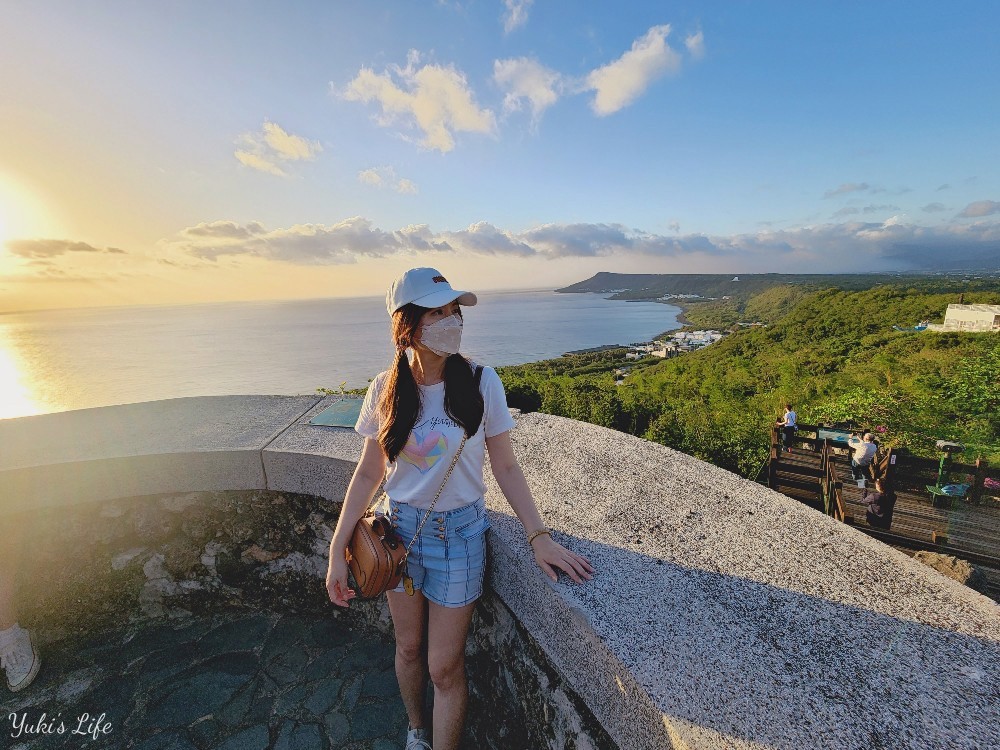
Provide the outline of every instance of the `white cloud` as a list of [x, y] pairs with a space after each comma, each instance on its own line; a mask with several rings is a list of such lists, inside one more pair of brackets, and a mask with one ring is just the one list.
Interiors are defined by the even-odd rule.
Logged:
[[99, 248], [84, 242], [53, 239], [12, 239], [6, 241], [4, 245], [8, 252], [13, 255], [25, 258], [51, 258], [73, 252], [124, 254], [125, 251], [115, 247]]
[[528, 11], [534, 0], [502, 0], [506, 10], [503, 15], [503, 23], [505, 33], [509, 33], [519, 27], [524, 25], [528, 19]]
[[[894, 216], [882, 223], [844, 222], [790, 230], [769, 230], [732, 236], [685, 235], [666, 236], [633, 229], [620, 224], [544, 224], [519, 233], [481, 221], [459, 231], [434, 232], [426, 225], [412, 225], [393, 231], [382, 230], [360, 216], [331, 225], [299, 225], [271, 231], [256, 223], [239, 226], [231, 222], [216, 222], [189, 228], [163, 243], [166, 249], [179, 250], [211, 261], [223, 256], [256, 256], [297, 264], [344, 264], [364, 259], [422, 252], [553, 259], [566, 258], [647, 256], [651, 258], [715, 258], [742, 269], [824, 272], [859, 270], [901, 270], [994, 265], [1000, 252], [1000, 222], [928, 227], [905, 223], [905, 216]], [[845, 266], [844, 258], [857, 258], [857, 267]]]
[[895, 212], [900, 210], [899, 207], [892, 205], [880, 205], [870, 204], [861, 209], [865, 215], [870, 214], [890, 212]]
[[306, 160], [312, 160], [322, 151], [322, 147], [318, 142], [312, 141], [290, 134], [274, 123], [265, 120], [260, 133], [248, 133], [241, 135], [237, 141], [238, 148], [233, 155], [244, 165], [254, 169], [278, 176], [283, 176], [287, 174], [281, 165], [286, 162]]
[[401, 177], [396, 183], [394, 188], [397, 192], [407, 194], [416, 194], [418, 191], [417, 185], [410, 180]]
[[275, 163], [268, 159], [260, 155], [246, 150], [238, 149], [233, 153], [237, 159], [246, 166], [257, 170], [278, 176], [286, 176], [286, 172]]
[[1000, 213], [1000, 202], [989, 200], [984, 200], [971, 203], [957, 215], [966, 218], [983, 217], [994, 214]]
[[263, 126], [263, 135], [264, 141], [279, 158], [290, 161], [299, 160], [311, 160], [323, 149], [318, 142], [309, 141], [301, 137], [289, 134], [275, 123], [265, 122]]
[[559, 99], [563, 81], [562, 76], [557, 72], [547, 68], [535, 60], [524, 57], [494, 61], [494, 80], [505, 93], [504, 104], [504, 112], [519, 111], [526, 100], [530, 105], [533, 123], [537, 125], [542, 113]]
[[703, 32], [700, 30], [694, 34], [688, 35], [685, 39], [685, 45], [693, 59], [699, 60], [703, 58], [705, 53], [704, 44]]
[[824, 198], [829, 198], [854, 192], [861, 192], [868, 191], [871, 186], [867, 183], [844, 183], [836, 188], [828, 190], [824, 193]]
[[385, 127], [400, 123], [407, 127], [417, 127], [423, 134], [418, 143], [426, 148], [448, 153], [455, 147], [454, 134], [461, 132], [494, 134], [496, 125], [493, 111], [479, 107], [464, 75], [453, 67], [430, 64], [420, 65], [420, 54], [411, 50], [406, 67], [392, 66], [380, 75], [369, 68], [362, 68], [341, 94], [347, 100], [378, 104], [382, 111], [376, 122]]
[[393, 166], [369, 168], [358, 173], [358, 178], [362, 183], [381, 188], [388, 188], [404, 194], [414, 194], [418, 192], [417, 186], [411, 180], [397, 177]]
[[591, 105], [596, 114], [602, 116], [611, 114], [630, 104], [644, 92], [650, 84], [668, 72], [678, 72], [681, 62], [680, 55], [667, 44], [666, 39], [670, 32], [669, 24], [651, 27], [644, 36], [634, 42], [631, 48], [618, 59], [589, 73], [586, 79], [586, 89], [597, 92]]

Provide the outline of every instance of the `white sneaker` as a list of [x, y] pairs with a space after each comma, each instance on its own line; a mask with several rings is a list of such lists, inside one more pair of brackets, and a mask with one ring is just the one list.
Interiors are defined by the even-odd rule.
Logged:
[[406, 743], [404, 750], [433, 750], [427, 739], [427, 731], [423, 728], [417, 729], [410, 729], [407, 734]]
[[12, 635], [9, 630], [4, 633], [9, 637], [0, 640], [0, 665], [6, 672], [7, 687], [15, 693], [29, 686], [39, 671], [41, 662], [38, 652], [28, 631], [15, 625]]

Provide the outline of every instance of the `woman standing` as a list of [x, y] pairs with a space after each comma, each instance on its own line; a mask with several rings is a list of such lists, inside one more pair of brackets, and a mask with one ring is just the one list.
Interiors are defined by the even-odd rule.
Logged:
[[[424, 705], [427, 676], [434, 684], [433, 737], [435, 750], [455, 750], [460, 742], [467, 700], [464, 654], [466, 638], [476, 600], [481, 595], [485, 563], [485, 536], [489, 523], [485, 513], [483, 472], [486, 453], [500, 489], [523, 525], [537, 564], [554, 581], [560, 569], [578, 584], [590, 579], [594, 570], [586, 559], [555, 542], [542, 522], [512, 448], [508, 431], [516, 425], [508, 412], [503, 384], [492, 367], [479, 368], [459, 354], [462, 329], [462, 305], [476, 305], [475, 294], [455, 290], [435, 268], [414, 268], [395, 280], [386, 295], [396, 353], [394, 368], [378, 374], [369, 387], [355, 428], [365, 439], [362, 454], [348, 489], [330, 549], [327, 589], [332, 603], [346, 607], [355, 594], [348, 587], [345, 553], [353, 528], [366, 510], [384, 475], [388, 502], [377, 509], [394, 519], [405, 544], [409, 544], [439, 489], [439, 497], [411, 549], [407, 567], [407, 585], [386, 593], [396, 636], [395, 668], [409, 722], [405, 750], [431, 750]], [[457, 451], [462, 450], [451, 476], [442, 484]]]

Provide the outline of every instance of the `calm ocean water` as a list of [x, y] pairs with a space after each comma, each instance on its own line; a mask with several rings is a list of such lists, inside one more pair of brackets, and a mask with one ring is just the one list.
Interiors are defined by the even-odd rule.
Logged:
[[[0, 315], [0, 418], [185, 396], [237, 394], [314, 394], [317, 387], [360, 387], [391, 362], [388, 319], [382, 297], [57, 310]], [[466, 309], [462, 352], [488, 365], [511, 365], [559, 356], [569, 350], [646, 340], [676, 326], [677, 307], [657, 303], [611, 301], [601, 294], [561, 294], [550, 291], [508, 291], [479, 293], [479, 305]]]

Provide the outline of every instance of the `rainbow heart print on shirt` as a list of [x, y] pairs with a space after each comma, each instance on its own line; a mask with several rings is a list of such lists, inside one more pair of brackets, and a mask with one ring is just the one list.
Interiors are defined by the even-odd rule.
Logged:
[[410, 433], [407, 443], [399, 455], [405, 461], [416, 467], [422, 473], [426, 473], [436, 464], [441, 457], [447, 454], [448, 446], [444, 434], [435, 430], [431, 430], [425, 434], [416, 429]]

